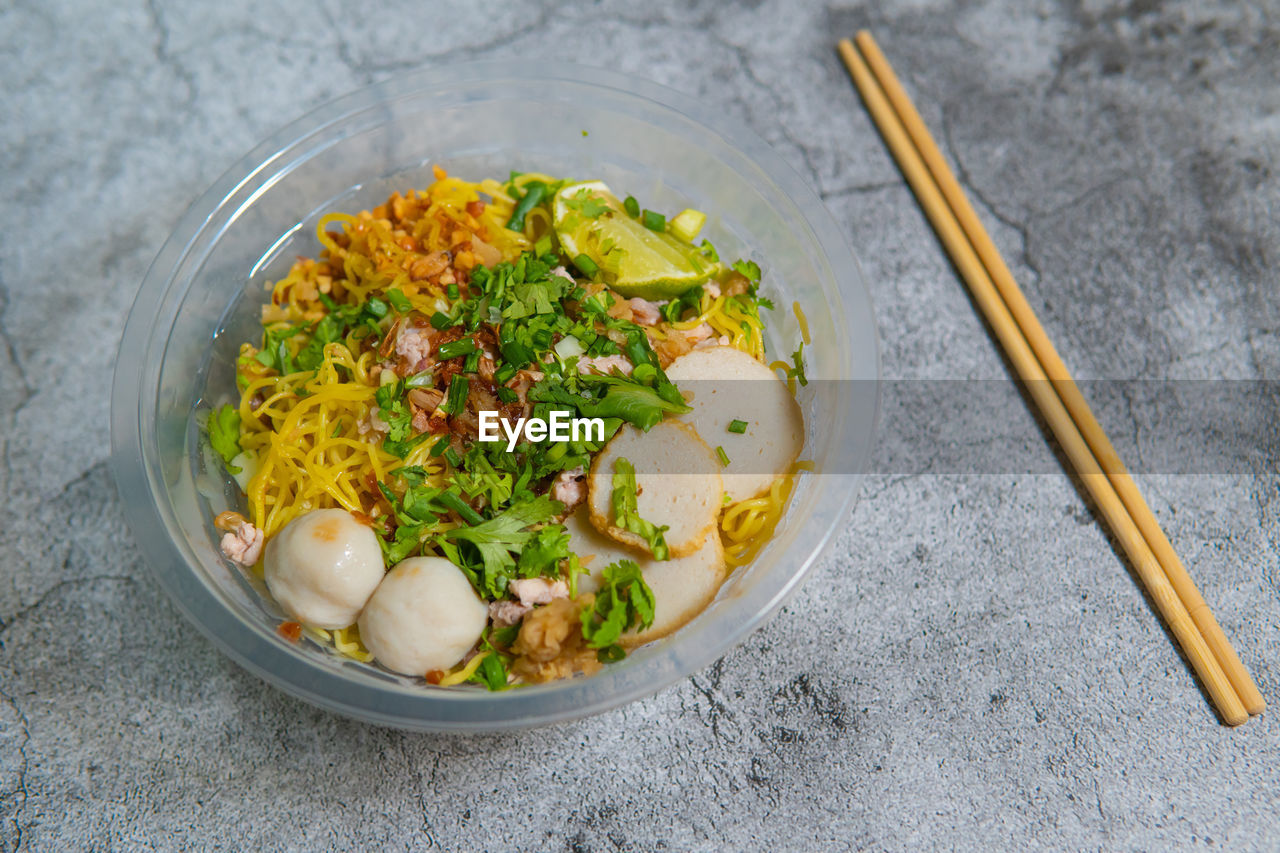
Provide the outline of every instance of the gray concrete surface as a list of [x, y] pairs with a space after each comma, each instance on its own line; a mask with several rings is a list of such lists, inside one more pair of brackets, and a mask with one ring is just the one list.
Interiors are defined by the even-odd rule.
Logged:
[[[863, 261], [877, 302], [886, 375], [895, 378], [1002, 378], [1006, 369], [837, 64], [832, 40], [870, 24], [940, 137], [1067, 362], [1086, 378], [1274, 378], [1280, 368], [1280, 174], [1280, 9], [1275, 4], [1036, 2], [908, 3], [652, 2], [415, 4], [375, 11], [372, 4], [17, 1], [0, 9], [0, 182], [0, 445], [0, 849], [169, 848], [719, 849], [1274, 848], [1280, 842], [1277, 723], [1271, 713], [1235, 731], [1220, 727], [1134, 580], [1072, 482], [1062, 473], [966, 475], [900, 469], [871, 476], [845, 530], [798, 597], [769, 625], [710, 669], [645, 701], [582, 723], [507, 736], [422, 737], [360, 725], [299, 704], [238, 669], [197, 635], [148, 582], [107, 472], [107, 393], [118, 334], [137, 283], [179, 214], [221, 171], [270, 131], [329, 98], [407, 68], [484, 57], [566, 56], [636, 72], [698, 97], [754, 127], [819, 188]], [[1151, 504], [1266, 695], [1280, 703], [1280, 501], [1274, 464], [1254, 471], [1141, 478]], [[1119, 413], [1107, 424], [1120, 443], [1139, 452], [1146, 437]]]

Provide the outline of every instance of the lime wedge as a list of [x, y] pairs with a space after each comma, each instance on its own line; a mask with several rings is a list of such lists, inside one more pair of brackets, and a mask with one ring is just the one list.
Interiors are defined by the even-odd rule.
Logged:
[[[566, 185], [555, 196], [552, 206], [555, 229], [564, 252], [571, 258], [585, 257], [589, 263], [578, 266], [596, 267], [602, 279], [623, 296], [662, 300], [676, 297], [705, 282], [718, 271], [718, 264], [708, 259], [696, 247], [664, 231], [652, 231], [627, 214], [622, 204], [602, 181], [589, 181]], [[593, 275], [596, 271], [583, 269], [584, 274]]]

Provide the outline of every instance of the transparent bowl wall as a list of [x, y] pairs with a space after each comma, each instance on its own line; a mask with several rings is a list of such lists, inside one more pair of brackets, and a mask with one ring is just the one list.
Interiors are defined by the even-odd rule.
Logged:
[[[112, 404], [113, 467], [131, 525], [156, 578], [191, 621], [241, 665], [306, 701], [367, 721], [422, 730], [486, 730], [527, 726], [583, 717], [650, 693], [714, 661], [783, 604], [847, 514], [875, 425], [878, 366], [874, 319], [866, 288], [841, 233], [813, 192], [758, 137], [729, 123], [705, 118], [710, 111], [671, 91], [594, 68], [496, 63], [421, 72], [344, 97], [279, 132], [234, 167], [187, 212], [153, 264], [128, 318], [117, 363]], [[810, 384], [800, 395], [807, 423], [806, 454], [823, 473], [803, 477], [777, 536], [754, 564], [730, 577], [712, 605], [683, 630], [590, 677], [492, 694], [468, 688], [438, 689], [342, 658], [307, 640], [294, 646], [274, 632], [282, 615], [262, 589], [220, 558], [211, 518], [222, 509], [242, 507], [244, 499], [202, 446], [192, 411], [232, 400], [234, 358], [241, 340], [258, 340], [257, 320], [268, 282], [284, 274], [294, 257], [316, 253], [315, 222], [332, 208], [353, 212], [377, 204], [393, 190], [427, 186], [435, 163], [462, 177], [504, 176], [512, 169], [603, 180], [661, 211], [693, 206], [711, 215], [704, 233], [726, 258], [755, 257], [766, 271], [766, 293], [775, 300], [767, 341], [771, 354], [790, 354], [801, 336], [790, 303], [801, 304], [814, 339], [806, 351]]]

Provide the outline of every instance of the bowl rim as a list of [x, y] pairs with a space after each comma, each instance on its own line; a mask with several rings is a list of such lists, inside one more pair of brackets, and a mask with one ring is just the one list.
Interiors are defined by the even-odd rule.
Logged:
[[[493, 731], [528, 728], [601, 713], [654, 693], [702, 669], [738, 645], [768, 619], [793, 595], [842, 525], [854, 504], [879, 424], [881, 355], [873, 302], [865, 277], [842, 229], [807, 180], [751, 129], [666, 86], [619, 72], [564, 62], [529, 62], [500, 60], [422, 69], [369, 85], [320, 105], [276, 131], [229, 167], [183, 214], [151, 263], [131, 306], [121, 338], [112, 387], [111, 418], [112, 470], [128, 521], [153, 576], [184, 615], [225, 654], [272, 685], [316, 706], [367, 722], [422, 731]], [[638, 679], [584, 705], [567, 702], [552, 710], [529, 711], [525, 706], [548, 694], [572, 694], [576, 687], [608, 677], [608, 673], [496, 694], [418, 688], [411, 693], [392, 684], [362, 687], [374, 701], [404, 695], [410, 706], [425, 708], [501, 703], [517, 713], [477, 719], [404, 713], [380, 701], [358, 703], [327, 688], [353, 685], [338, 674], [265, 640], [257, 626], [248, 626], [201, 580], [165, 527], [141, 428], [147, 389], [136, 374], [151, 343], [157, 307], [168, 301], [185, 260], [219, 212], [262, 175], [287, 165], [291, 156], [308, 153], [307, 141], [358, 113], [396, 99], [448, 86], [477, 85], [505, 78], [573, 84], [650, 102], [651, 106], [714, 133], [775, 183], [812, 231], [835, 284], [841, 321], [834, 327], [848, 334], [853, 328], [845, 303], [851, 285], [871, 318], [868, 343], [873, 356], [870, 376], [855, 377], [874, 382], [868, 433], [845, 488], [827, 510], [831, 518], [805, 556], [761, 606], [741, 620], [718, 642], [693, 650], [650, 681]], [[171, 570], [173, 564], [184, 565], [185, 571]]]

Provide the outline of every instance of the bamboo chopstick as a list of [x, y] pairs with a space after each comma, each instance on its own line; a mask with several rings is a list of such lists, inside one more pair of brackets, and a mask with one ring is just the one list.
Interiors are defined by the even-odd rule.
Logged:
[[855, 42], [870, 70], [881, 86], [948, 203], [1050, 380], [1109, 480], [1163, 568], [1166, 575], [1249, 713], [1257, 714], [1265, 710], [1265, 701], [1208, 607], [1068, 371], [950, 169], [916, 109], [871, 34], [865, 30], [858, 33]]
[[[939, 184], [909, 135], [909, 126], [889, 102], [896, 80], [868, 34], [859, 33], [859, 46], [870, 45], [881, 73], [888, 70], [891, 82], [883, 86], [849, 40], [840, 41], [839, 51], [876, 124], [930, 220], [1031, 395], [1116, 536], [1222, 718], [1229, 725], [1238, 725], [1249, 718], [1244, 703], [1190, 613], [1111, 479], [1102, 469], [1083, 433], [1057, 394], [1070, 376], [1057, 358], [1052, 385], [1029, 339], [1047, 338], [1037, 322], [1029, 334], [1004, 302], [989, 271], [970, 236]], [[1109, 473], [1122, 475], [1124, 470], [1110, 445], [1098, 443]], [[968, 211], [971, 226], [982, 227], [966, 202], [960, 209]], [[1209, 613], [1197, 592], [1190, 606]], [[924, 139], [929, 137], [914, 109], [910, 110]], [[1089, 414], [1097, 435], [1105, 443], [1105, 436]], [[956, 183], [953, 196], [964, 199]], [[1075, 388], [1079, 406], [1088, 409]], [[938, 153], [936, 166], [947, 167]], [[904, 91], [898, 100], [910, 105]], [[1028, 306], [1019, 314], [1034, 316]], [[988, 255], [999, 259], [993, 245]], [[1001, 262], [1006, 279], [1013, 279]], [[1187, 576], [1184, 586], [1195, 587]]]

